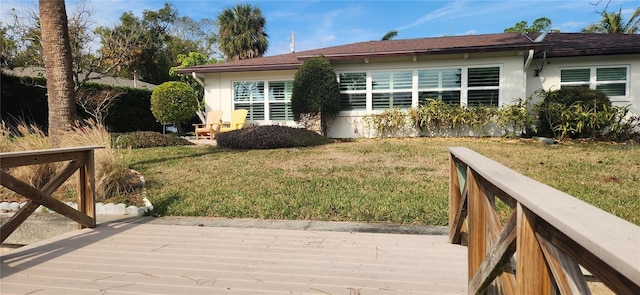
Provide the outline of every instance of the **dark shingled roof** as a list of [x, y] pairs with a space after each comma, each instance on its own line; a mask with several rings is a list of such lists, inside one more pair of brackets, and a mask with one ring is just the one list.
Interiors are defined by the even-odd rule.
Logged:
[[[547, 57], [631, 54], [640, 53], [640, 35], [634, 34], [597, 34], [575, 33], [550, 33], [539, 43], [533, 42], [521, 33], [502, 33], [478, 35], [438, 37], [432, 38], [406, 39], [362, 42], [293, 53], [205, 65], [189, 67], [177, 70], [179, 73], [188, 74], [192, 72], [203, 73], [238, 72], [253, 71], [297, 69], [304, 60], [314, 56], [323, 55], [330, 60], [344, 60], [382, 57], [434, 55], [464, 53], [501, 52], [535, 49], [547, 51]], [[527, 35], [533, 40], [538, 36], [537, 32]]]

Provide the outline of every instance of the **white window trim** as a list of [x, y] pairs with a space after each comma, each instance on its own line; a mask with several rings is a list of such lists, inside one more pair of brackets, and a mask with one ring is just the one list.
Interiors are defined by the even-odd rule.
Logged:
[[[355, 73], [366, 73], [366, 110], [347, 110], [339, 112], [341, 115], [350, 116], [357, 116], [382, 112], [385, 110], [373, 110], [373, 93], [388, 92], [412, 92], [412, 107], [417, 107], [419, 104], [419, 92], [423, 91], [454, 90], [458, 90], [461, 92], [460, 97], [460, 104], [464, 106], [468, 105], [468, 90], [498, 90], [499, 99], [498, 100], [498, 108], [503, 102], [503, 93], [506, 79], [503, 64], [477, 64], [475, 65], [458, 65], [431, 67], [403, 68], [394, 68], [375, 70], [352, 70], [336, 72], [338, 83], [340, 74]], [[440, 89], [428, 88], [419, 88], [418, 81], [419, 83], [418, 71], [423, 70], [441, 70], [444, 69], [461, 69], [461, 84], [460, 88], [444, 88]], [[412, 88], [399, 90], [372, 90], [372, 73], [383, 72], [399, 72], [402, 71], [412, 71]], [[492, 68], [490, 67], [499, 68], [499, 81], [497, 86], [468, 87], [468, 69], [473, 68]], [[354, 92], [350, 91], [345, 91], [340, 93], [362, 93], [362, 90]]]
[[[270, 101], [270, 93], [269, 82], [287, 82], [293, 80], [281, 79], [275, 79], [273, 80], [237, 80], [231, 81], [233, 108], [235, 110], [237, 104], [258, 104], [262, 103], [264, 111], [264, 118], [261, 120], [253, 120], [256, 121], [261, 121], [263, 122], [268, 121], [272, 121], [270, 113], [270, 103], [275, 102], [282, 103], [282, 102], [291, 104], [291, 100], [286, 100], [286, 99], [282, 101], [278, 100]], [[257, 83], [262, 82], [264, 86], [263, 101], [235, 101], [235, 90], [234, 83], [242, 83], [244, 82], [253, 82]], [[284, 120], [275, 120], [279, 122]], [[290, 121], [285, 120], [286, 123]]]
[[[625, 101], [629, 100], [630, 94], [630, 65], [622, 65], [618, 64], [616, 65], [603, 65], [585, 66], [581, 66], [561, 67], [560, 72], [558, 78], [560, 81], [560, 87], [564, 86], [579, 85], [583, 84], [588, 83], [590, 89], [595, 89], [599, 85], [613, 84], [622, 83], [622, 81], [597, 81], [597, 68], [624, 68], [626, 69], [625, 92], [626, 95], [622, 96], [619, 95], [615, 96], [609, 96], [610, 100], [615, 101]], [[574, 69], [590, 69], [590, 77], [588, 82], [561, 82], [562, 70], [571, 70]]]

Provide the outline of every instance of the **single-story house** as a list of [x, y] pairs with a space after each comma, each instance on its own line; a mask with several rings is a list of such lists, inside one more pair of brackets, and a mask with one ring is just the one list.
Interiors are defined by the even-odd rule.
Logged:
[[330, 61], [336, 72], [340, 86], [342, 111], [329, 126], [329, 136], [338, 138], [370, 137], [371, 132], [364, 130], [363, 117], [393, 107], [404, 109], [418, 106], [428, 98], [436, 97], [446, 101], [470, 106], [481, 105], [499, 106], [512, 103], [515, 98], [528, 98], [541, 88], [546, 90], [574, 86], [586, 86], [603, 90], [616, 105], [629, 105], [634, 114], [640, 114], [640, 35], [609, 34], [559, 33], [539, 34], [501, 33], [493, 34], [363, 42], [300, 52], [184, 68], [179, 73], [190, 75], [204, 85], [206, 110], [219, 109], [224, 111], [223, 120], [229, 120], [233, 109], [249, 109], [249, 121], [258, 124], [278, 124], [295, 125], [290, 107], [293, 78], [301, 63], [311, 57], [322, 55]]

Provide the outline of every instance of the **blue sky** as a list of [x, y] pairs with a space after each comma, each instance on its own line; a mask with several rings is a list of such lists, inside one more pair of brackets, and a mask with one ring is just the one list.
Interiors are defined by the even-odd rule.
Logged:
[[[239, 3], [249, 3], [260, 8], [267, 21], [266, 29], [269, 36], [270, 44], [267, 56], [289, 52], [291, 32], [296, 31], [296, 51], [300, 51], [364, 41], [379, 40], [388, 30], [398, 30], [398, 39], [477, 34], [498, 33], [520, 21], [525, 20], [531, 23], [536, 19], [543, 16], [552, 20], [553, 27], [563, 32], [578, 32], [582, 28], [600, 19], [596, 11], [604, 8], [608, 0], [602, 0], [598, 6], [591, 5], [599, 0], [527, 0], [523, 1], [503, 0], [465, 1], [461, 0], [447, 1], [329, 1], [325, 0], [309, 1], [222, 1], [188, 0], [158, 1], [154, 0], [88, 0], [89, 5], [95, 10], [95, 24], [100, 25], [112, 25], [117, 23], [119, 17], [123, 12], [130, 11], [139, 16], [143, 10], [156, 10], [162, 7], [165, 1], [173, 3], [181, 16], [188, 15], [194, 19], [207, 18], [215, 19], [220, 12]], [[611, 0], [608, 11], [617, 11], [621, 8], [626, 20], [640, 4], [640, 0]], [[0, 4], [1, 19], [6, 19], [7, 13], [11, 8], [36, 7], [37, 0], [3, 0]], [[72, 10], [77, 0], [67, 0], [67, 11]]]

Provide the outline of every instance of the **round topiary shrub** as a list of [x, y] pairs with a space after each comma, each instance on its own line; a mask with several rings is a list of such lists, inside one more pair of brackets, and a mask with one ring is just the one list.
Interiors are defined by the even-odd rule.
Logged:
[[217, 134], [216, 138], [218, 146], [234, 149], [271, 149], [297, 147], [315, 146], [325, 144], [333, 141], [315, 132], [304, 129], [281, 126], [269, 125], [264, 126], [256, 126]]
[[198, 101], [196, 92], [187, 84], [182, 82], [170, 81], [172, 82], [165, 82], [154, 89], [151, 96], [151, 110], [155, 118], [161, 123], [182, 123], [194, 117], [198, 108]]
[[607, 95], [601, 91], [592, 89], [585, 87], [573, 87], [550, 91], [541, 91], [539, 95], [544, 99], [536, 105], [538, 116], [537, 131], [539, 135], [556, 137], [568, 135], [574, 138], [589, 137], [600, 132], [602, 128], [606, 127], [610, 122], [604, 122], [597, 114], [611, 109], [611, 103]]

